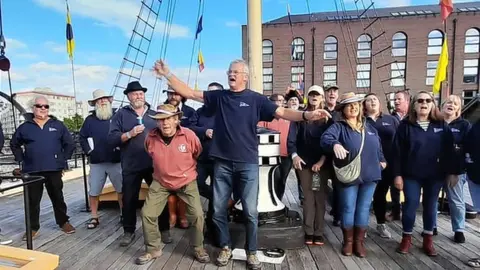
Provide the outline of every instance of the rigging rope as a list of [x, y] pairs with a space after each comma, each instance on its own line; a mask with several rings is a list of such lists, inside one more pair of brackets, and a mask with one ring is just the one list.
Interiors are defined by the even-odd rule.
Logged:
[[[192, 46], [191, 56], [188, 75], [187, 81], [187, 85], [189, 85], [193, 60], [195, 49], [195, 47], [197, 36], [195, 35]], [[196, 20], [197, 26], [198, 29], [198, 24], [202, 10], [202, 1], [200, 0], [198, 5], [197, 18]]]
[[[194, 83], [195, 88], [197, 87], [198, 77], [200, 71], [198, 66], [196, 70], [195, 85]], [[201, 48], [201, 44], [202, 36], [203, 35], [199, 34], [198, 51], [197, 55], [198, 53], [199, 55]], [[203, 0], [202, 2], [201, 0], [201, 16], [205, 15], [204, 14], [204, 9], [205, 1], [207, 0]]]

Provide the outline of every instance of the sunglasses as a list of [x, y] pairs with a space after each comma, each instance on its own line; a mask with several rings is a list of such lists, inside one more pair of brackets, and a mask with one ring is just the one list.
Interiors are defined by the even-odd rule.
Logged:
[[40, 109], [49, 109], [49, 105], [47, 104], [35, 104], [34, 107]]
[[433, 100], [429, 98], [425, 99], [419, 98], [421, 99], [417, 99], [417, 102], [420, 103], [431, 103], [432, 101]]

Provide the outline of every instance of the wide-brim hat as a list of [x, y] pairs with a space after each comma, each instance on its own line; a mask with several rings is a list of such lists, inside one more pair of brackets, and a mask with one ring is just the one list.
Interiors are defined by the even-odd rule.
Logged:
[[297, 98], [299, 101], [299, 103], [303, 103], [303, 99], [299, 91], [297, 90], [290, 90], [285, 96], [285, 100], [288, 102], [289, 99], [293, 98]]
[[307, 93], [307, 97], [310, 93], [314, 92], [318, 93], [320, 95], [324, 96], [324, 89], [320, 86], [316, 85], [312, 85], [308, 90]]
[[95, 102], [99, 99], [104, 98], [108, 98], [110, 99], [114, 97], [112, 96], [107, 94], [104, 90], [100, 89], [98, 89], [94, 91], [92, 95], [93, 98], [90, 100], [88, 100], [88, 104], [93, 107], [95, 106]]
[[168, 88], [169, 89], [165, 89], [161, 92], [166, 93], [175, 93], [175, 90]]
[[356, 102], [362, 102], [364, 99], [364, 97], [356, 94], [353, 92], [348, 92], [341, 95], [339, 103], [336, 105], [335, 110], [341, 110], [343, 109], [345, 105]]
[[126, 95], [131, 92], [138, 91], [140, 91], [147, 92], [147, 88], [143, 87], [140, 83], [139, 81], [133, 81], [128, 84], [126, 89], [123, 91], [124, 95]]
[[180, 119], [183, 115], [183, 112], [178, 109], [174, 106], [169, 104], [163, 104], [158, 106], [155, 115], [149, 115], [152, 119], [159, 120], [168, 118], [174, 116], [178, 115]]

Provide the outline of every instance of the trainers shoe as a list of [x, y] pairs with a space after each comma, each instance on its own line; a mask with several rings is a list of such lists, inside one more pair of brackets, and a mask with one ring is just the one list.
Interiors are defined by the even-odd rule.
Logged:
[[[32, 230], [32, 240], [36, 238], [37, 238], [38, 234], [38, 231], [36, 231]], [[27, 241], [27, 234], [25, 233], [22, 238], [23, 241]]]
[[121, 236], [120, 241], [120, 245], [121, 247], [125, 247], [129, 245], [134, 239], [135, 235], [134, 233], [126, 232]]
[[4, 238], [1, 236], [0, 237], [0, 245], [9, 245], [13, 243], [13, 240]]
[[209, 255], [205, 249], [206, 248], [200, 247], [195, 247], [194, 252], [194, 256], [197, 261], [201, 263], [206, 263], [210, 262], [210, 258]]
[[216, 264], [221, 267], [222, 266], [226, 266], [232, 257], [232, 252], [230, 248], [228, 247], [224, 247], [220, 252], [216, 260]]
[[391, 238], [391, 234], [387, 229], [386, 225], [384, 224], [378, 224], [377, 227], [377, 231], [380, 236], [380, 237], [385, 238]]
[[248, 255], [247, 256], [247, 265], [248, 269], [257, 270], [262, 268], [262, 264], [259, 260], [256, 254], [250, 254]]
[[170, 234], [170, 230], [165, 230], [167, 231], [161, 231], [161, 239], [164, 244], [168, 244], [172, 242], [173, 241]]
[[463, 232], [455, 232], [454, 239], [455, 242], [458, 243], [465, 243], [465, 239], [466, 240]]
[[313, 239], [313, 244], [316, 245], [324, 245], [324, 237], [322, 236], [314, 236]]
[[63, 232], [67, 234], [71, 234], [75, 233], [75, 228], [68, 222], [66, 222], [61, 228]]
[[136, 258], [135, 263], [138, 265], [143, 265], [161, 256], [162, 255], [162, 251], [160, 250], [152, 252], [148, 252]]

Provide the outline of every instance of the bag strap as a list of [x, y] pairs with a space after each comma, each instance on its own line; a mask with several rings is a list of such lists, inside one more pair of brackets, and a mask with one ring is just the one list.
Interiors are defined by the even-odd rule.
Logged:
[[359, 158], [360, 158], [361, 154], [363, 150], [365, 139], [365, 128], [366, 128], [364, 124], [364, 128], [362, 129], [361, 136], [362, 134], [361, 139], [361, 144], [359, 152], [357, 155], [351, 162], [353, 162]]

